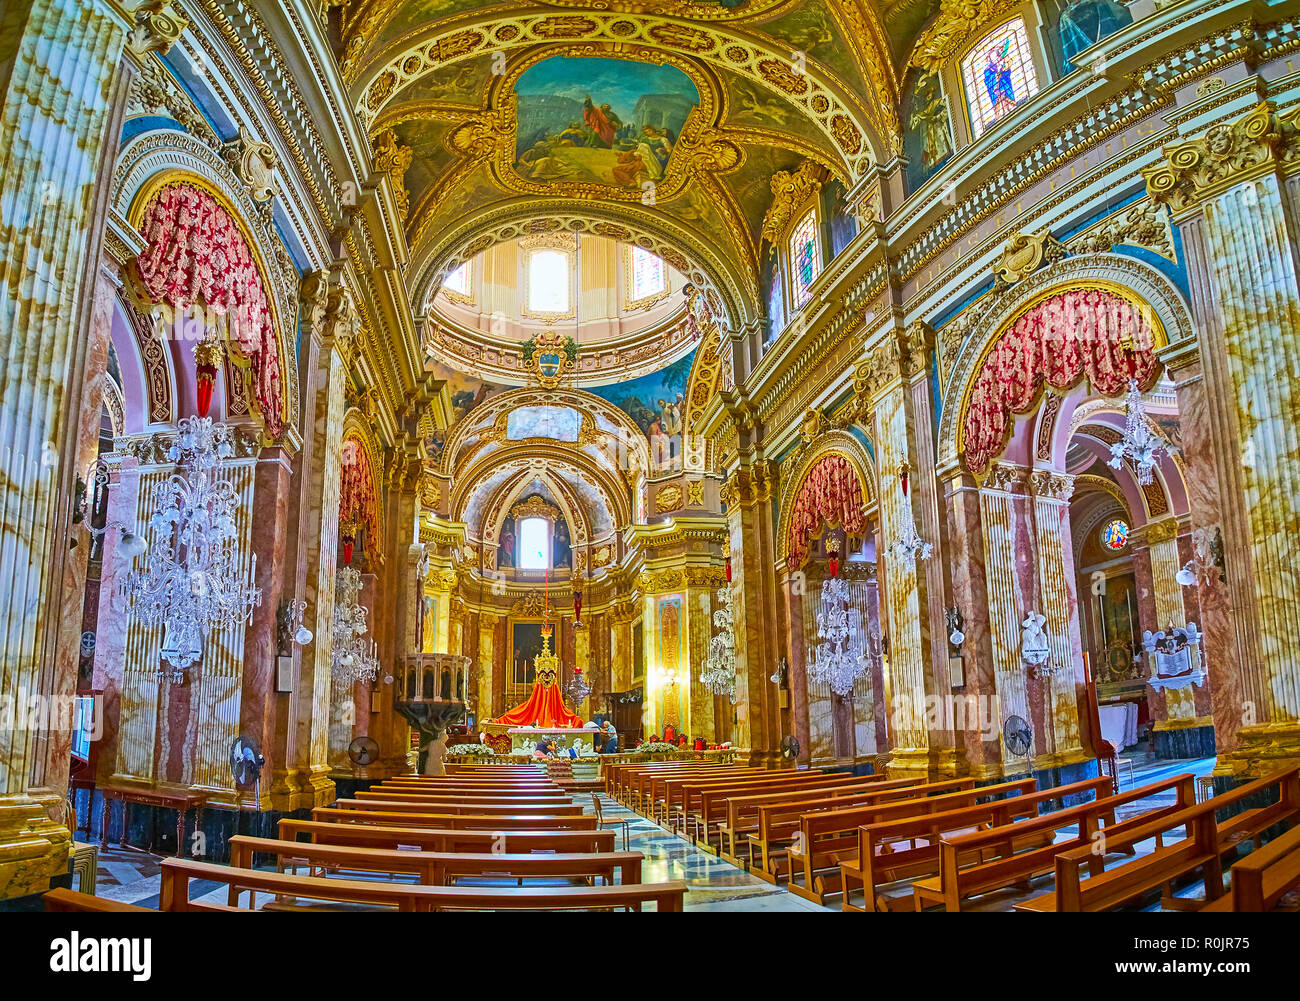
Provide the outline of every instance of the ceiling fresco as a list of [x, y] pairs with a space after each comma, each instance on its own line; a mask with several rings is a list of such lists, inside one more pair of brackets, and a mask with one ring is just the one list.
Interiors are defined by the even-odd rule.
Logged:
[[680, 0], [612, 5], [598, 0], [498, 3], [463, 0], [352, 0], [336, 8], [342, 66], [360, 117], [374, 140], [399, 146], [382, 163], [409, 192], [406, 228], [415, 301], [421, 303], [451, 269], [499, 238], [502, 220], [582, 217], [620, 225], [635, 223], [637, 242], [669, 244], [683, 257], [683, 272], [717, 296], [722, 313], [737, 324], [752, 319], [758, 300], [762, 222], [773, 197], [768, 182], [774, 170], [793, 170], [806, 158], [849, 187], [900, 150], [896, 25], [908, 32], [928, 15], [928, 4], [892, 4], [883, 17], [875, 4], [845, 0]]

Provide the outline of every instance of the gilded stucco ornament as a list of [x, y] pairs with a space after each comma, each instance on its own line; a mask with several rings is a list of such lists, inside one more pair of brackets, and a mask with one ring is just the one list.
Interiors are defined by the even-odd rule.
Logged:
[[1066, 256], [1066, 248], [1045, 229], [1037, 234], [1020, 232], [1014, 235], [1007, 241], [1001, 254], [992, 267], [995, 278], [995, 290], [1004, 289], [1022, 280], [1028, 275], [1046, 265], [1057, 262]]
[[796, 171], [778, 171], [773, 174], [770, 181], [772, 201], [764, 217], [761, 232], [761, 241], [768, 244], [770, 254], [779, 247], [795, 212], [805, 205], [821, 188], [826, 179], [824, 168], [810, 160], [804, 160]]
[[390, 178], [399, 216], [404, 224], [410, 210], [409, 193], [404, 182], [405, 173], [411, 165], [414, 155], [413, 149], [399, 143], [394, 132], [390, 129], [382, 133], [372, 141], [375, 169], [387, 174]]
[[1291, 164], [1297, 159], [1300, 107], [1279, 116], [1273, 101], [1263, 101], [1234, 122], [1215, 124], [1200, 138], [1165, 146], [1162, 151], [1167, 162], [1141, 171], [1151, 198], [1179, 212], [1192, 206], [1199, 200], [1265, 171], [1271, 167]]
[[269, 201], [275, 193], [275, 182], [274, 171], [276, 163], [272, 147], [267, 143], [256, 138], [245, 126], [240, 125], [238, 137], [222, 145], [222, 153], [234, 172], [245, 185], [254, 201], [260, 203]]
[[951, 58], [978, 36], [983, 27], [1020, 4], [1020, 0], [941, 0], [938, 13], [918, 38], [909, 59], [909, 64], [929, 73], [939, 73]]
[[192, 23], [176, 11], [173, 4], [164, 0], [147, 0], [134, 11], [135, 25], [127, 37], [127, 45], [136, 56], [143, 56], [150, 52], [165, 54]]

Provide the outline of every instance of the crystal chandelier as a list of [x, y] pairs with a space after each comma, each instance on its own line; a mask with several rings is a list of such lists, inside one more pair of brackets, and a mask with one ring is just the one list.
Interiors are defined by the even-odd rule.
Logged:
[[1139, 485], [1147, 485], [1152, 482], [1154, 467], [1164, 446], [1159, 436], [1152, 431], [1148, 424], [1142, 401], [1142, 394], [1135, 379], [1130, 379], [1126, 403], [1126, 420], [1122, 438], [1109, 446], [1113, 457], [1106, 462], [1111, 468], [1120, 469], [1127, 458], [1134, 466]]
[[736, 684], [735, 638], [731, 588], [729, 584], [718, 590], [716, 596], [720, 606], [713, 612], [713, 624], [717, 631], [711, 638], [700, 682], [716, 694], [734, 697]]
[[821, 604], [816, 616], [817, 633], [820, 641], [811, 648], [806, 668], [808, 678], [816, 683], [827, 684], [835, 694], [845, 697], [851, 694], [858, 679], [867, 675], [869, 666], [866, 638], [863, 634], [861, 611], [848, 605], [849, 592], [847, 582], [838, 577], [838, 540], [828, 540], [827, 548], [830, 554], [830, 576], [823, 582]]
[[931, 544], [921, 539], [915, 524], [912, 509], [908, 496], [908, 480], [909, 472], [906, 464], [901, 464], [899, 472], [903, 496], [902, 515], [902, 530], [900, 536], [890, 545], [890, 552], [901, 562], [915, 562], [918, 558], [925, 561], [931, 557], [933, 548]]
[[[232, 429], [207, 417], [182, 418], [167, 458], [183, 468], [153, 488], [150, 526], [157, 539], [142, 570], [130, 569], [118, 586], [128, 612], [150, 627], [164, 626], [162, 658], [171, 668], [170, 680], [175, 684], [184, 680], [184, 670], [202, 658], [204, 636], [213, 629], [226, 629], [250, 621], [253, 609], [261, 604], [262, 590], [254, 585], [257, 553], [251, 554], [247, 575], [239, 573], [238, 529], [235, 518], [240, 501], [232, 481], [219, 475], [222, 460], [233, 456]], [[160, 664], [160, 680], [166, 672]]]
[[360, 572], [352, 566], [344, 566], [337, 571], [334, 617], [332, 666], [335, 678], [344, 685], [352, 685], [359, 681], [372, 681], [377, 677], [379, 665], [376, 642], [372, 639], [367, 641], [363, 638], [367, 630], [367, 609], [359, 603], [359, 594], [363, 583]]
[[575, 710], [585, 701], [592, 691], [591, 685], [587, 682], [581, 667], [575, 667], [572, 676], [566, 684], [564, 690], [569, 703]]

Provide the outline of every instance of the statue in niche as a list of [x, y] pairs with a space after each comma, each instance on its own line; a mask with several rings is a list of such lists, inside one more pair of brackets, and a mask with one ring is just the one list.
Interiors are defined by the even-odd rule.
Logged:
[[504, 519], [500, 536], [497, 565], [502, 569], [515, 567], [515, 523], [514, 518], [509, 516]]
[[553, 556], [553, 567], [558, 569], [571, 567], [571, 542], [569, 530], [566, 519], [562, 517], [555, 522], [552, 548]]

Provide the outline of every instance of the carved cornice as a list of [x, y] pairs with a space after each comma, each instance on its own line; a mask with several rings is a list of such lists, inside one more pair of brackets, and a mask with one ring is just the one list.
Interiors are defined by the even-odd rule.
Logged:
[[1300, 116], [1300, 107], [1279, 116], [1273, 101], [1263, 101], [1236, 121], [1212, 125], [1202, 137], [1163, 147], [1166, 163], [1142, 170], [1151, 199], [1170, 207], [1175, 213], [1183, 211], [1237, 183], [1281, 167], [1293, 168], [1300, 152], [1299, 131], [1296, 124]]
[[859, 413], [864, 413], [885, 390], [903, 378], [910, 363], [910, 358], [905, 362], [899, 337], [891, 330], [881, 342], [869, 350], [866, 356], [855, 365], [853, 383]]
[[1170, 517], [1162, 520], [1148, 523], [1142, 531], [1148, 544], [1170, 541], [1176, 539], [1179, 533], [1179, 524], [1177, 518]]
[[763, 460], [752, 465], [742, 467], [734, 471], [722, 485], [720, 493], [723, 502], [728, 508], [737, 507], [742, 509], [770, 501], [779, 489], [779, 469], [772, 460]]
[[1069, 500], [1073, 493], [1074, 487], [1074, 477], [1066, 474], [1044, 469], [1035, 469], [1028, 475], [1027, 483], [1030, 494], [1036, 497], [1064, 502]]

